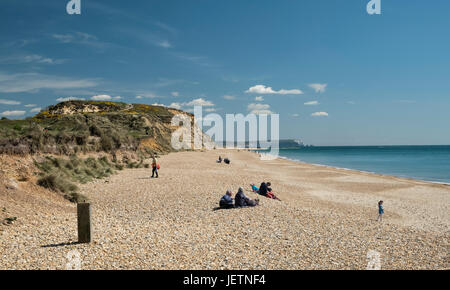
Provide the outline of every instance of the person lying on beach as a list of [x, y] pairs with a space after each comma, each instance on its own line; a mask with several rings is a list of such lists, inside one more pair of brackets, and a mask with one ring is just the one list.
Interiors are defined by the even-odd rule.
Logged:
[[378, 216], [377, 221], [381, 221], [380, 222], [382, 221], [382, 216], [384, 213], [383, 202], [381, 199], [378, 203], [378, 211], [379, 215]]
[[259, 204], [259, 200], [258, 199], [252, 200], [246, 196], [245, 195], [242, 187], [239, 187], [238, 191], [235, 197], [235, 207], [251, 207], [255, 206]]
[[220, 208], [228, 209], [230, 208], [234, 208], [232, 194], [233, 193], [229, 190], [227, 190], [225, 195], [220, 199], [219, 204]]
[[230, 164], [230, 160], [227, 158], [226, 157], [223, 161], [225, 162], [223, 163]]

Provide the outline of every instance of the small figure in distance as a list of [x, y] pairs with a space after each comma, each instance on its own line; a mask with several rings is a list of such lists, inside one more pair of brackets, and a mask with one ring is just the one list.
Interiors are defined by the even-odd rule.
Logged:
[[383, 202], [381, 199], [378, 203], [378, 212], [379, 214], [377, 218], [378, 219], [376, 220], [381, 222], [382, 221], [382, 217], [384, 213]]

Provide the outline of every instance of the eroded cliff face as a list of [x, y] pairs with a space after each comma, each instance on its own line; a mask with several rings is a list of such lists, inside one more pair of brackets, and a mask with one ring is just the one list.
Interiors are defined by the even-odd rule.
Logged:
[[140, 104], [130, 104], [111, 102], [85, 101], [68, 101], [47, 108], [34, 117], [23, 120], [0, 120], [0, 153], [15, 154], [25, 154], [46, 153], [67, 155], [79, 153], [99, 152], [134, 151], [141, 149], [147, 149], [160, 153], [165, 153], [178, 150], [171, 145], [172, 133], [181, 128], [178, 124], [172, 126], [172, 118], [178, 114], [185, 116], [191, 123], [185, 130], [191, 130], [192, 137], [190, 149], [201, 149], [193, 147], [195, 138], [200, 139], [201, 148], [212, 149], [215, 145], [208, 136], [203, 133], [194, 123], [194, 115], [182, 111], [165, 107]]

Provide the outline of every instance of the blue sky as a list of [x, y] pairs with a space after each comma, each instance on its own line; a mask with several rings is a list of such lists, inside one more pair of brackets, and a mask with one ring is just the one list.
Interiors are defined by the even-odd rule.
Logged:
[[188, 110], [195, 104], [204, 104], [207, 110], [218, 114], [260, 112], [280, 113], [280, 137], [285, 138], [302, 138], [306, 143], [318, 145], [450, 144], [450, 72], [449, 1], [405, 1], [382, 0], [382, 15], [369, 15], [366, 11], [367, 0], [304, 0], [187, 0], [147, 1], [82, 0], [82, 15], [67, 15], [64, 0], [37, 1], [2, 0], [0, 12], [0, 114], [9, 118], [24, 118], [47, 106], [67, 98], [119, 100], [130, 103], [162, 104]]

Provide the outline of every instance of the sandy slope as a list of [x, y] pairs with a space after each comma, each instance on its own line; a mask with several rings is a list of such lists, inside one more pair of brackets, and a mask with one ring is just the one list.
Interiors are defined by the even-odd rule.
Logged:
[[[51, 211], [49, 207], [35, 208], [36, 215], [46, 217], [9, 226], [0, 233], [0, 268], [65, 268], [69, 251], [75, 249], [80, 251], [83, 269], [125, 268], [154, 269], [365, 269], [368, 261], [367, 254], [370, 249], [381, 254], [381, 266], [385, 269], [448, 269], [450, 187], [418, 181], [296, 163], [284, 160], [260, 161], [254, 152], [216, 151], [206, 152], [187, 152], [171, 154], [160, 158], [161, 168], [159, 179], [150, 179], [150, 169], [126, 170], [105, 180], [83, 186], [82, 192], [91, 199], [93, 207], [93, 223], [95, 227], [95, 241], [89, 245], [69, 244], [77, 239], [75, 206], [72, 211], [65, 209]], [[274, 189], [283, 202], [261, 198], [261, 205], [255, 208], [224, 210], [213, 210], [227, 188], [236, 191], [239, 186], [249, 187], [250, 182], [258, 183], [263, 180], [271, 181]], [[375, 222], [378, 199], [385, 200], [385, 220], [381, 223]], [[215, 160], [219, 155], [231, 157], [232, 165], [216, 164]], [[253, 198], [257, 195], [246, 193]]]

